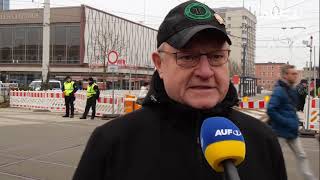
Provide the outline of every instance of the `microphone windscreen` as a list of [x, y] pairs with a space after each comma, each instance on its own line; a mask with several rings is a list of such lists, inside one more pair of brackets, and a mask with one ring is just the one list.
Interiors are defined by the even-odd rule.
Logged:
[[244, 160], [245, 156], [245, 143], [242, 134], [237, 126], [232, 122], [226, 118], [222, 117], [213, 117], [205, 119], [201, 127], [200, 137], [202, 150], [207, 161], [214, 170], [218, 172], [223, 172], [224, 170], [222, 162], [228, 159], [233, 161], [236, 166], [240, 164]]

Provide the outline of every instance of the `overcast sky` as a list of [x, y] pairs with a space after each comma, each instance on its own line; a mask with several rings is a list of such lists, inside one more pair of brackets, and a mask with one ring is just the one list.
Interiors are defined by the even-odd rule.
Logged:
[[[309, 61], [310, 57], [309, 49], [301, 41], [308, 40], [313, 36], [316, 49], [316, 63], [318, 66], [319, 60], [319, 0], [245, 0], [244, 6], [257, 16], [256, 53], [256, 62], [285, 62], [289, 61], [291, 64], [295, 65], [300, 69], [306, 65], [306, 61]], [[164, 17], [171, 8], [186, 0], [51, 0], [51, 6], [61, 7], [62, 6], [77, 6], [81, 4], [85, 4], [104, 11], [138, 22], [142, 22], [146, 25], [157, 29]], [[41, 8], [44, 0], [10, 0], [10, 9], [33, 8]], [[243, 6], [243, 1], [237, 0], [205, 0], [204, 3], [213, 8], [226, 7], [236, 7]], [[282, 27], [287, 27], [287, 29], [282, 29]], [[291, 30], [290, 27], [296, 27]]]

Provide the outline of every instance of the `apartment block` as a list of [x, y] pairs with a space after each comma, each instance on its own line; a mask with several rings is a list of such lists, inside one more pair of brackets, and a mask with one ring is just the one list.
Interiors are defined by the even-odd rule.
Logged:
[[[256, 38], [256, 26], [257, 20], [255, 15], [245, 8], [241, 7], [234, 8], [220, 8], [214, 9], [225, 21], [227, 31], [232, 41], [231, 51], [230, 58], [231, 75], [237, 74], [238, 75], [254, 77], [255, 73], [255, 60]], [[245, 73], [243, 73], [243, 68], [245, 68]], [[245, 66], [243, 63], [243, 57], [244, 59]]]

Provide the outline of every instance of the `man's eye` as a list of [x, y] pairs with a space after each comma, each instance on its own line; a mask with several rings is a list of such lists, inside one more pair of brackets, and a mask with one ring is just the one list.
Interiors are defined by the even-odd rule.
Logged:
[[207, 58], [214, 59], [220, 59], [224, 58], [224, 55], [218, 54], [212, 54], [207, 56], [210, 56]]
[[179, 58], [179, 59], [187, 61], [191, 60], [195, 57], [194, 56], [189, 54], [187, 55], [181, 55]]

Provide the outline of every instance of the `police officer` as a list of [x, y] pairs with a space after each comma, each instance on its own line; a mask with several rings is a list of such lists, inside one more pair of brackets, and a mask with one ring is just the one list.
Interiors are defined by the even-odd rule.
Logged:
[[88, 114], [90, 107], [92, 107], [92, 114], [91, 119], [93, 120], [95, 116], [96, 108], [96, 101], [99, 97], [100, 93], [99, 89], [96, 83], [94, 83], [93, 78], [90, 77], [89, 79], [89, 83], [87, 87], [87, 100], [84, 114], [79, 118], [82, 119], [86, 119], [86, 117]]
[[63, 85], [62, 90], [64, 94], [65, 100], [66, 112], [64, 116], [61, 117], [69, 117], [69, 110], [71, 107], [71, 111], [70, 118], [73, 118], [74, 116], [74, 105], [75, 97], [74, 95], [77, 90], [77, 88], [76, 83], [69, 77], [71, 76], [67, 76], [66, 79], [66, 80]]

